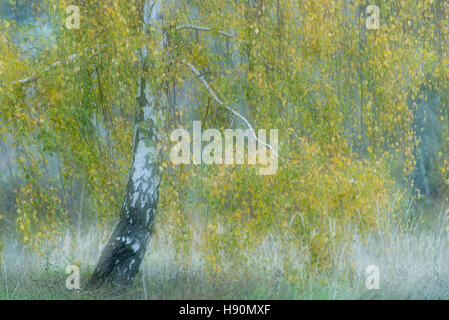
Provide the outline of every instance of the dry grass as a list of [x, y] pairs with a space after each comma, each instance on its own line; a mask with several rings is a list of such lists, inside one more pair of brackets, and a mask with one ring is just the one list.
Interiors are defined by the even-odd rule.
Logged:
[[[0, 286], [0, 298], [7, 299], [445, 299], [449, 298], [449, 250], [448, 233], [444, 230], [448, 224], [446, 215], [442, 215], [443, 219], [433, 229], [419, 232], [404, 231], [394, 228], [388, 232], [373, 235], [366, 241], [355, 241], [352, 245], [352, 256], [349, 262], [336, 256], [333, 270], [329, 273], [312, 275], [304, 269], [302, 253], [292, 248], [281, 247], [281, 242], [274, 238], [266, 239], [258, 249], [250, 253], [248, 270], [243, 275], [233, 272], [232, 263], [221, 274], [213, 275], [206, 272], [199, 252], [192, 252], [191, 263], [181, 265], [175, 258], [175, 252], [169, 240], [163, 237], [157, 237], [153, 241], [141, 267], [141, 272], [132, 287], [121, 291], [105, 290], [93, 294], [80, 291], [71, 291], [65, 288], [66, 267], [73, 264], [81, 265], [82, 283], [85, 283], [102, 249], [102, 245], [109, 234], [92, 229], [78, 241], [67, 234], [57, 243], [46, 247], [47, 253], [42, 257], [20, 249], [14, 245], [9, 245], [5, 249], [1, 265]], [[293, 254], [295, 266], [298, 270], [300, 281], [294, 283], [287, 281], [283, 275], [283, 263], [286, 250]], [[367, 290], [365, 286], [366, 275], [365, 270], [368, 265], [377, 265], [380, 270], [380, 290]]]

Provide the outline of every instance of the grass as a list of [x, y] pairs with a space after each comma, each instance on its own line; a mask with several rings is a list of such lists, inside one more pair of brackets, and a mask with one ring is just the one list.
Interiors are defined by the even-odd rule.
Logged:
[[[68, 234], [55, 245], [47, 247], [47, 254], [42, 258], [36, 255], [19, 249], [14, 245], [9, 245], [5, 248], [1, 264], [0, 287], [0, 299], [449, 299], [449, 248], [448, 233], [444, 230], [448, 224], [445, 214], [435, 227], [422, 231], [400, 231], [397, 227], [385, 233], [374, 234], [365, 241], [356, 240], [352, 244], [352, 254], [349, 262], [337, 258], [333, 270], [325, 274], [315, 275], [300, 273], [301, 280], [293, 283], [284, 278], [282, 270], [283, 250], [275, 239], [266, 240], [252, 255], [250, 260], [253, 265], [243, 274], [235, 274], [232, 270], [232, 265], [220, 274], [211, 275], [205, 272], [201, 257], [197, 252], [192, 253], [192, 261], [188, 264], [180, 265], [175, 259], [174, 250], [169, 240], [159, 237], [152, 242], [133, 286], [122, 290], [107, 288], [93, 294], [80, 290], [68, 290], [65, 286], [66, 277], [65, 268], [70, 265], [77, 264], [81, 266], [81, 283], [85, 284], [108, 235], [91, 229], [79, 242], [78, 248], [73, 246], [74, 239]], [[368, 290], [365, 285], [366, 277], [365, 270], [368, 265], [377, 265], [380, 270], [380, 290]], [[297, 253], [296, 257], [298, 270], [302, 268], [301, 254]], [[264, 261], [270, 261], [268, 266]]]

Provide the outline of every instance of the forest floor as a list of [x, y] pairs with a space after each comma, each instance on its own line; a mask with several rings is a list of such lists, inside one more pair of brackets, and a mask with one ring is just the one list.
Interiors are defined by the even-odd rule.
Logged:
[[[85, 284], [98, 256], [107, 233], [90, 230], [82, 240], [78, 248], [73, 249], [73, 241], [68, 235], [57, 244], [42, 257], [19, 250], [12, 245], [5, 248], [0, 266], [0, 299], [449, 299], [449, 239], [447, 229], [447, 221], [441, 221], [434, 226], [421, 231], [406, 231], [394, 230], [387, 233], [374, 235], [366, 241], [354, 241], [350, 262], [344, 262], [343, 258], [329, 273], [317, 275], [302, 274], [299, 281], [293, 282], [289, 281], [282, 276], [282, 252], [276, 242], [266, 242], [254, 256], [268, 255], [270, 260], [272, 272], [267, 272], [267, 268], [256, 264], [245, 274], [236, 274], [228, 270], [212, 277], [203, 271], [200, 255], [193, 253], [191, 262], [187, 264], [176, 262], [174, 250], [168, 241], [159, 237], [153, 240], [133, 286], [120, 292], [106, 289], [95, 293], [89, 293], [82, 290], [67, 290], [66, 285], [66, 267], [73, 264], [81, 265], [81, 287]], [[380, 288], [368, 290], [365, 284], [367, 278], [366, 269], [367, 265], [377, 265], [380, 271]], [[348, 274], [348, 264], [354, 271]]]

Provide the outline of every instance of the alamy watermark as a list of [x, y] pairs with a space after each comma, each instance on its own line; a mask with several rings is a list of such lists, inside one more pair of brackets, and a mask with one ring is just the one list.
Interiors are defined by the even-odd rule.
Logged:
[[370, 30], [378, 30], [380, 27], [380, 8], [376, 5], [368, 5], [366, 8], [366, 14], [368, 15], [366, 19], [366, 28]]
[[380, 289], [380, 271], [378, 266], [374, 265], [368, 265], [365, 271], [365, 272], [367, 276], [365, 283], [365, 285], [368, 290], [379, 289]]
[[66, 28], [70, 30], [75, 29], [80, 29], [80, 10], [78, 6], [74, 5], [71, 5], [66, 7], [66, 13], [70, 15], [67, 17], [65, 22]]
[[[261, 165], [259, 172], [262, 175], [272, 175], [277, 172], [278, 164], [278, 129], [269, 129], [270, 140], [268, 144], [267, 139], [267, 130], [263, 129], [259, 129], [256, 136], [255, 131], [248, 129], [244, 131], [243, 129], [228, 129], [224, 130], [224, 140], [222, 133], [216, 129], [208, 129], [202, 132], [201, 121], [193, 121], [193, 133], [191, 136], [188, 130], [182, 128], [174, 130], [169, 137], [172, 142], [177, 142], [172, 148], [170, 154], [170, 159], [174, 165], [185, 164], [222, 164], [227, 165], [234, 164], [245, 164], [245, 141], [247, 141], [247, 165]], [[203, 148], [203, 142], [207, 143]]]
[[66, 268], [66, 273], [68, 276], [66, 279], [66, 288], [69, 290], [79, 290], [80, 288], [80, 270], [78, 266], [76, 265], [71, 265]]

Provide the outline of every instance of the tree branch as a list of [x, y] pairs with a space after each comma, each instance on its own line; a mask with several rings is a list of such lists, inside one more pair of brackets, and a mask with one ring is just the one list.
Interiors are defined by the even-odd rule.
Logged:
[[195, 66], [185, 60], [181, 60], [185, 65], [191, 69], [200, 80], [209, 93], [214, 99], [216, 102], [238, 117], [243, 121], [244, 121], [247, 126], [250, 130], [257, 142], [267, 147], [280, 159], [284, 161], [278, 154], [271, 145], [264, 142], [259, 139], [256, 134], [254, 129], [247, 119], [235, 110], [226, 105], [223, 101], [221, 101], [215, 92], [209, 84], [204, 77], [198, 70]]
[[[38, 76], [40, 75], [34, 75], [32, 76], [11, 82], [11, 84], [21, 83], [22, 84], [30, 82], [40, 77]], [[45, 72], [53, 68], [62, 64], [62, 62], [63, 61], [59, 60], [48, 66], [42, 71]], [[72, 61], [78, 57], [80, 55], [78, 54], [73, 54], [66, 59], [66, 61]]]
[[[193, 64], [190, 63], [185, 60], [182, 60], [183, 63], [193, 71], [203, 84], [215, 101], [222, 106], [239, 118], [245, 123], [250, 130], [257, 142], [269, 148], [277, 157], [283, 161], [286, 161], [282, 158], [278, 154], [271, 145], [264, 142], [259, 139], [256, 134], [254, 129], [247, 119], [244, 117], [234, 109], [229, 107], [222, 101], [220, 99], [204, 77]], [[187, 24], [185, 25], [181, 25], [177, 27], [177, 31], [184, 28], [191, 28], [200, 30], [205, 31], [210, 31], [210, 28]], [[12, 82], [12, 84], [19, 83], [27, 83], [34, 80], [40, 76], [35, 75], [23, 79]], [[44, 69], [44, 72], [49, 70], [54, 67], [59, 66], [63, 61], [59, 60]], [[79, 54], [74, 54], [68, 57], [67, 61], [72, 61], [78, 57], [79, 57]], [[228, 36], [234, 36], [227, 33], [221, 31], [218, 33], [225, 34]]]
[[[194, 25], [192, 24], [183, 24], [176, 27], [176, 30], [191, 29], [197, 30], [200, 31], [212, 31], [212, 29], [208, 27]], [[11, 84], [21, 83], [22, 84], [30, 82], [38, 78], [40, 76], [36, 75], [34, 75], [29, 77], [11, 82]], [[44, 69], [43, 72], [45, 72], [56, 66], [60, 65], [63, 61], [59, 60]], [[237, 34], [233, 33], [230, 33], [223, 31], [218, 31], [218, 34], [228, 37], [233, 37]], [[67, 61], [72, 61], [78, 57], [79, 57], [79, 54], [74, 54], [69, 57], [68, 57]]]
[[[176, 27], [176, 30], [191, 29], [193, 29], [199, 31], [212, 31], [212, 29], [208, 27], [194, 25], [192, 24], [183, 24]], [[223, 31], [218, 31], [218, 34], [229, 37], [234, 37], [235, 35], [235, 33], [230, 33]]]

